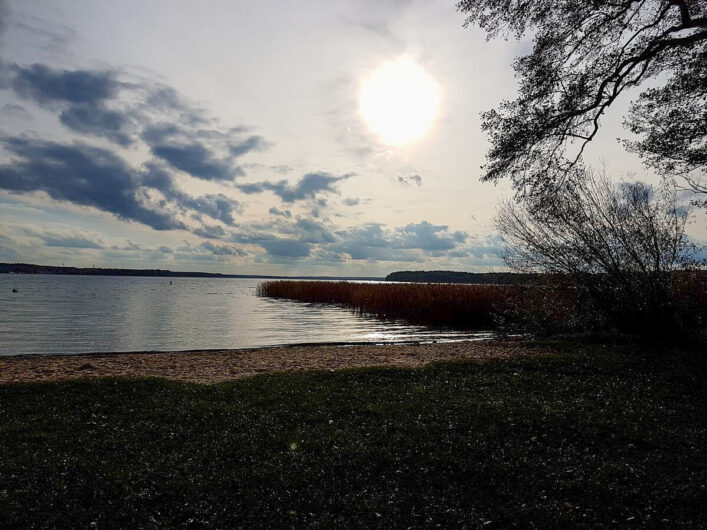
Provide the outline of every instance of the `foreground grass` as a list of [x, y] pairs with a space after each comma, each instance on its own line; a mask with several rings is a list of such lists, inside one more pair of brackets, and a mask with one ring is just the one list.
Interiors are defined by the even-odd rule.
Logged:
[[267, 375], [211, 387], [157, 380], [102, 380], [0, 387], [0, 527], [32, 527], [319, 526], [461, 526], [489, 528], [512, 525], [541, 527], [654, 525], [668, 527], [706, 525], [707, 479], [704, 371], [682, 361], [646, 362], [639, 352], [625, 353], [613, 347], [565, 345], [555, 358], [478, 363], [447, 363], [414, 370], [377, 369], [292, 375]]

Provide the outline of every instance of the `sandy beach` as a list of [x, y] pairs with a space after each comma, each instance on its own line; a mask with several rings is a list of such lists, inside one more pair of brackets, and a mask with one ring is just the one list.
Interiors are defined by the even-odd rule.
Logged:
[[112, 377], [159, 377], [181, 381], [210, 384], [266, 373], [283, 372], [300, 372], [314, 370], [330, 370], [379, 366], [402, 367], [414, 367], [437, 361], [502, 359], [512, 357], [546, 355], [549, 351], [529, 347], [521, 341], [505, 340], [489, 340], [451, 343], [371, 345], [314, 345], [238, 350], [218, 350], [177, 352], [96, 354], [0, 357], [0, 384], [32, 382], [44, 382], [85, 378]]

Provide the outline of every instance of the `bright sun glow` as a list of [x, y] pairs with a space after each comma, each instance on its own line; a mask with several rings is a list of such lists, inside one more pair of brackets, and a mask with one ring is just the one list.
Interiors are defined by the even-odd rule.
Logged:
[[420, 139], [425, 133], [438, 112], [439, 102], [439, 90], [436, 82], [414, 61], [407, 57], [401, 57], [380, 67], [369, 77], [363, 81], [360, 99], [360, 111], [373, 131], [386, 142], [392, 144], [404, 144]]

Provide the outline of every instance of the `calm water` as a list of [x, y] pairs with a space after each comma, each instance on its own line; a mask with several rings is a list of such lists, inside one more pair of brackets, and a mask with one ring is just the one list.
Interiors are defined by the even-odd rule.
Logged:
[[457, 340], [489, 336], [482, 333], [470, 334], [435, 332], [419, 327], [355, 315], [342, 308], [255, 297], [256, 286], [263, 280], [251, 279], [211, 279], [171, 278], [152, 278], [0, 274], [0, 355], [177, 350], [226, 348], [241, 348], [311, 342], [375, 342]]

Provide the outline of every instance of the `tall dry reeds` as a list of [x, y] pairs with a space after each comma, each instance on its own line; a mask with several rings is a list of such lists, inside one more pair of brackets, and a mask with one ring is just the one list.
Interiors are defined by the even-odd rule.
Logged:
[[271, 281], [260, 284], [256, 293], [260, 296], [289, 299], [303, 302], [337, 304], [347, 307], [360, 314], [367, 314], [390, 319], [403, 319], [411, 323], [439, 327], [470, 329], [489, 329], [494, 326], [494, 312], [507, 310], [514, 306], [512, 300], [517, 298], [519, 287], [492, 285], [364, 283], [311, 281]]
[[[525, 332], [540, 335], [608, 330], [618, 325], [593, 304], [585, 289], [577, 286], [567, 277], [546, 275], [533, 284], [518, 285], [412, 283], [363, 283], [339, 281], [297, 281], [283, 280], [264, 282], [258, 286], [258, 296], [288, 299], [308, 303], [338, 304], [355, 312], [390, 319], [401, 319], [414, 324], [440, 328], [451, 328], [471, 330], [492, 329], [510, 333]], [[707, 319], [707, 275], [704, 271], [675, 272], [671, 276], [666, 329], [679, 334], [704, 336]]]

